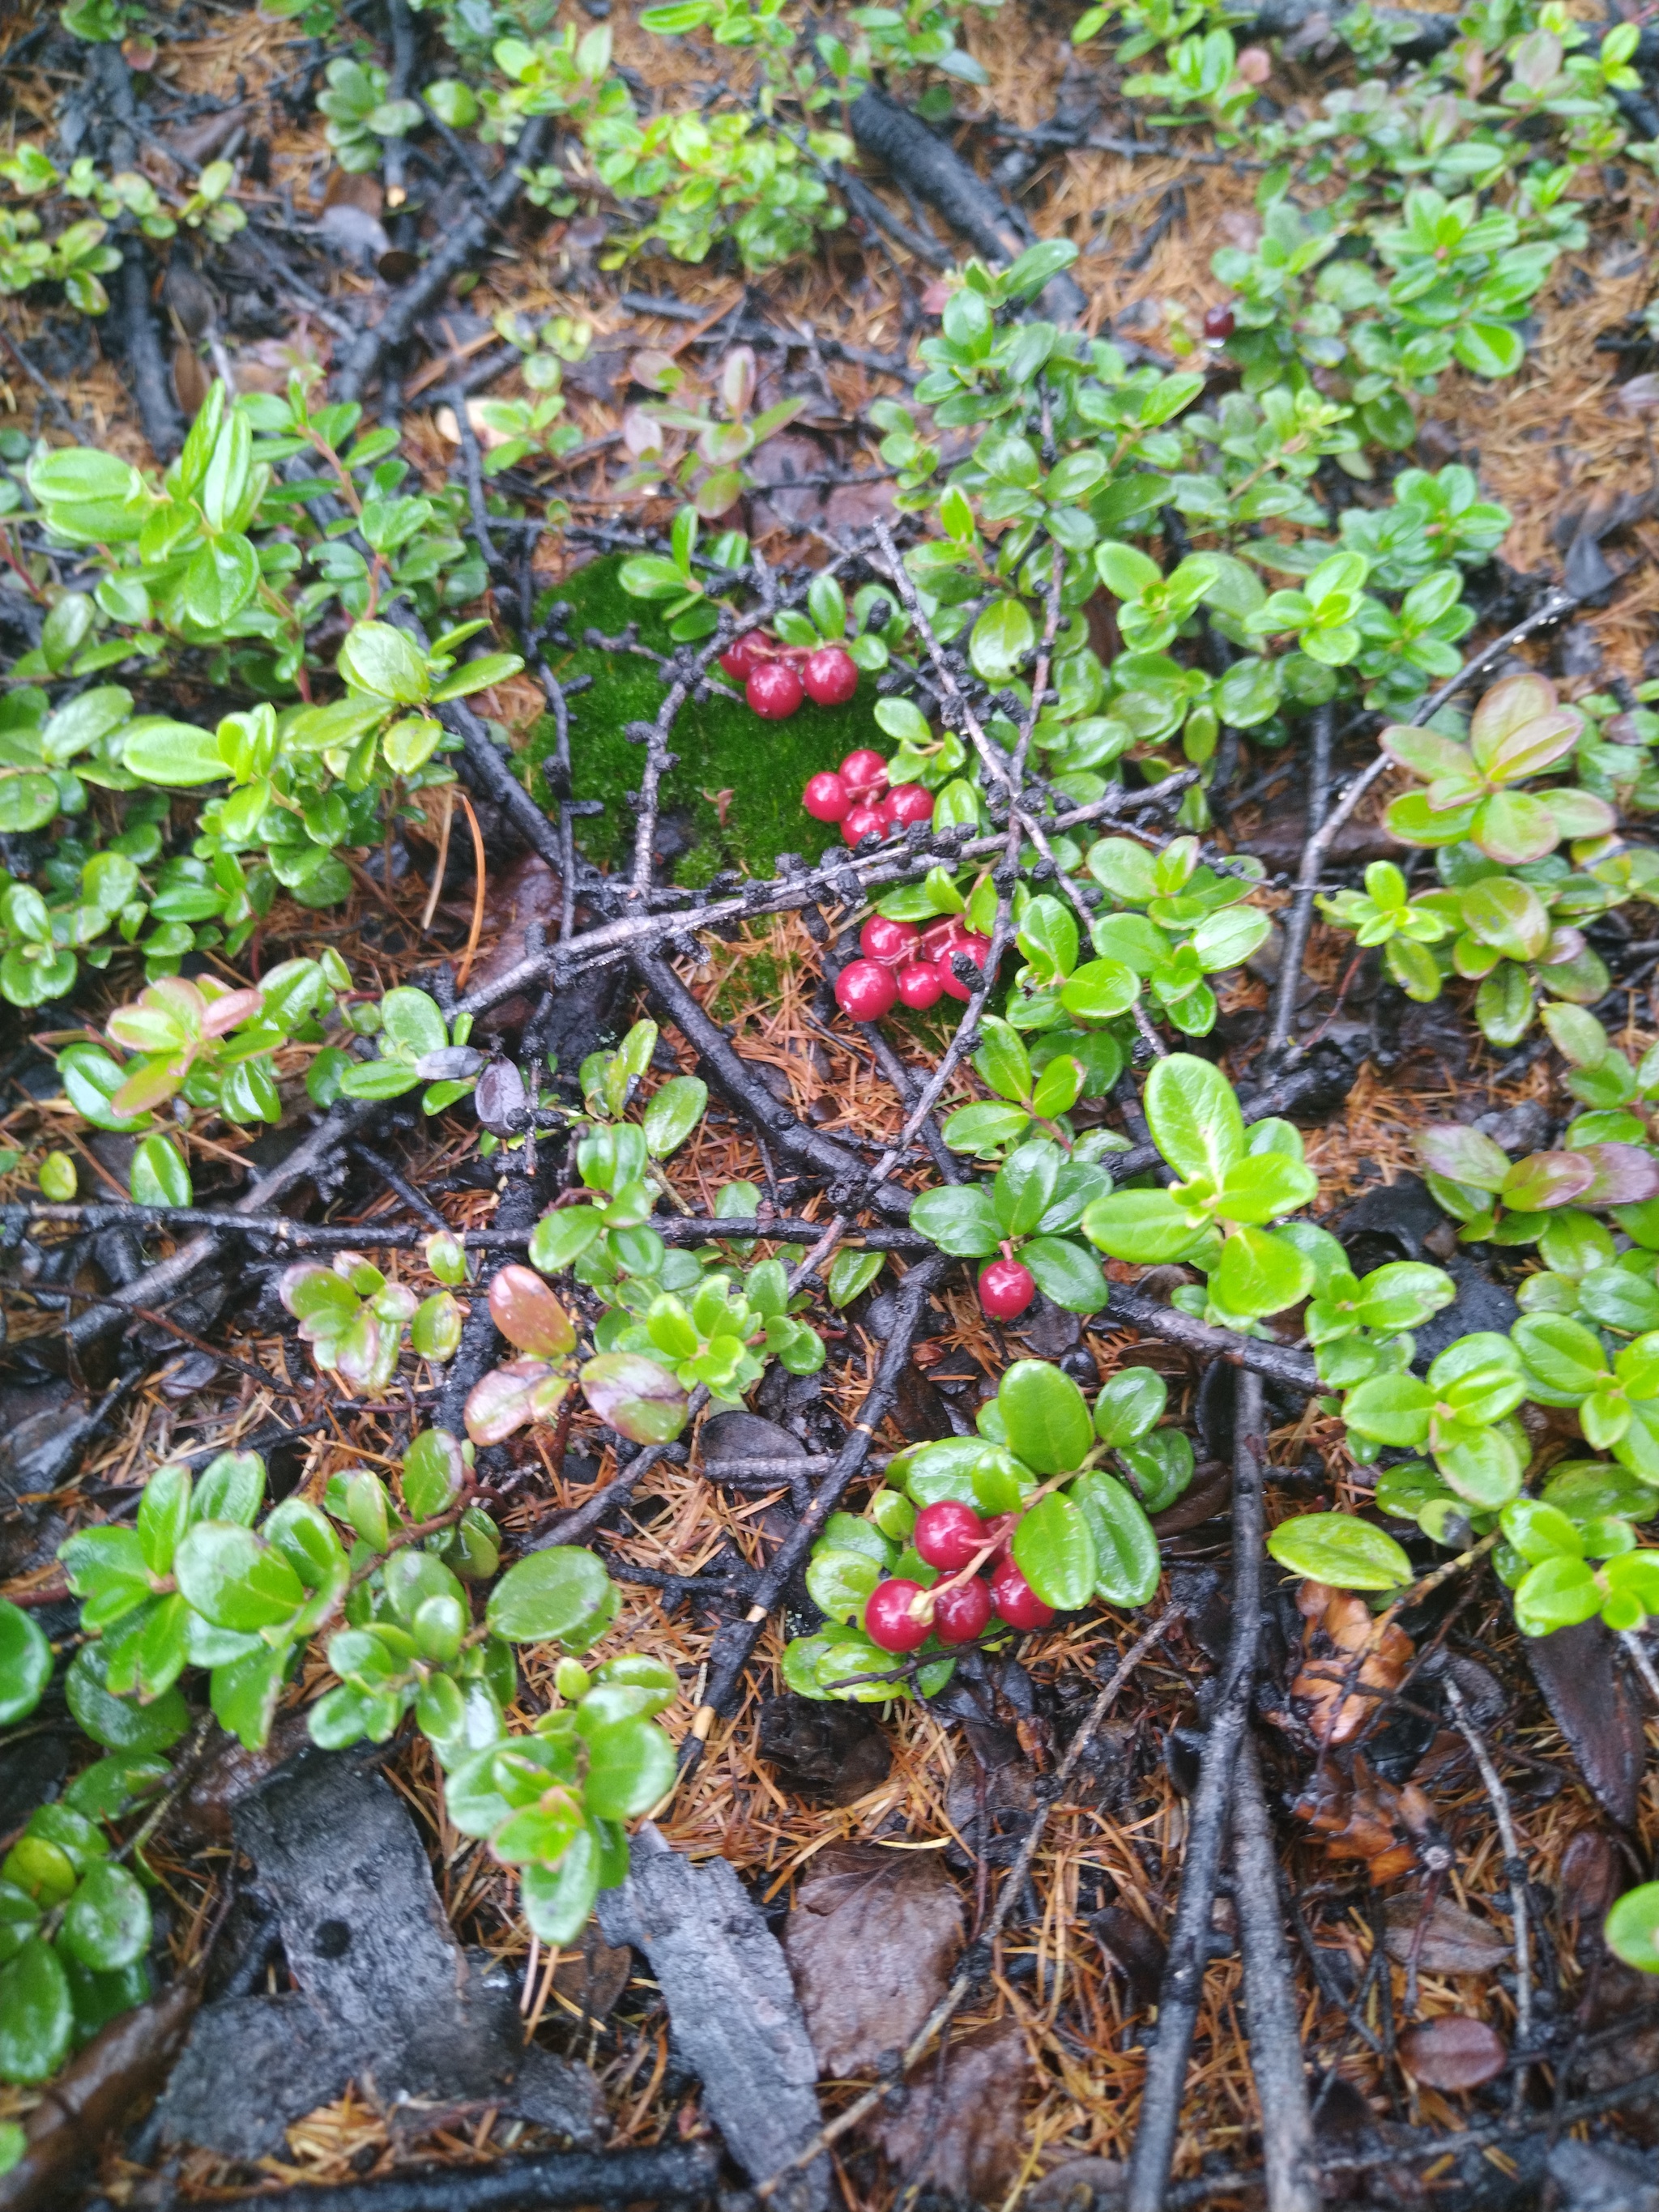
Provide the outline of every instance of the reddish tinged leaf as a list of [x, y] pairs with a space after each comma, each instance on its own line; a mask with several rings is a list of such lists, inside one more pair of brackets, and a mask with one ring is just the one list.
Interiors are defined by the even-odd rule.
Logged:
[[1431, 730], [1408, 726], [1391, 726], [1381, 733], [1379, 744], [1395, 759], [1415, 775], [1427, 781], [1452, 778], [1475, 781], [1475, 763], [1468, 748]]
[[1596, 1165], [1582, 1152], [1565, 1151], [1538, 1152], [1516, 1163], [1508, 1172], [1499, 1191], [1503, 1204], [1516, 1211], [1534, 1212], [1561, 1206], [1587, 1191], [1596, 1176]]
[[1580, 1155], [1592, 1164], [1593, 1178], [1579, 1196], [1584, 1206], [1590, 1208], [1638, 1202], [1659, 1194], [1659, 1162], [1641, 1146], [1613, 1139], [1584, 1146]]
[[1632, 1695], [1618, 1645], [1601, 1620], [1591, 1618], [1540, 1638], [1522, 1639], [1530, 1669], [1588, 1786], [1600, 1804], [1621, 1827], [1630, 1827], [1638, 1815], [1645, 1751], [1642, 1710]]
[[1583, 729], [1583, 717], [1571, 708], [1559, 707], [1535, 718], [1511, 733], [1495, 750], [1484, 766], [1492, 781], [1518, 781], [1542, 772], [1571, 750]]
[[1468, 2091], [1479, 2087], [1500, 2075], [1508, 2063], [1508, 2045], [1486, 2022], [1461, 2015], [1449, 2014], [1413, 2026], [1401, 2036], [1397, 2050], [1403, 2066], [1420, 2083], [1442, 2091]]
[[1624, 1881], [1620, 1855], [1609, 1837], [1596, 1830], [1582, 1830], [1572, 1837], [1562, 1858], [1559, 1878], [1559, 1890], [1563, 1910], [1569, 1918], [1584, 1923], [1598, 1923], [1619, 1893]]
[[260, 1012], [263, 1005], [263, 994], [256, 989], [245, 988], [228, 992], [208, 1002], [200, 1024], [204, 1037], [223, 1036], [243, 1022], [252, 1018]]
[[1545, 799], [1560, 836], [1576, 840], [1608, 835], [1617, 825], [1617, 811], [1601, 798], [1575, 787], [1548, 791]]
[[1498, 747], [1536, 718], [1548, 714], [1558, 704], [1554, 686], [1543, 676], [1528, 672], [1498, 680], [1484, 694], [1473, 712], [1469, 732], [1471, 749], [1483, 768], [1492, 760]]
[[1458, 1123], [1433, 1123], [1418, 1133], [1413, 1143], [1425, 1167], [1455, 1182], [1496, 1192], [1510, 1172], [1509, 1158], [1493, 1140], [1472, 1128]]
[[168, 1060], [153, 1060], [136, 1070], [119, 1087], [110, 1100], [112, 1111], [123, 1117], [133, 1117], [159, 1107], [178, 1090], [190, 1071], [187, 1055]]
[[517, 1348], [543, 1360], [562, 1357], [575, 1348], [574, 1324], [566, 1310], [538, 1273], [522, 1265], [510, 1264], [501, 1268], [491, 1282], [488, 1297], [491, 1316], [500, 1334]]
[[469, 1437], [478, 1446], [497, 1443], [536, 1420], [550, 1421], [555, 1419], [570, 1385], [545, 1362], [527, 1358], [508, 1362], [481, 1378], [467, 1397], [464, 1417]]
[[1490, 857], [1509, 866], [1539, 860], [1553, 851], [1559, 838], [1554, 818], [1546, 804], [1523, 792], [1503, 789], [1482, 803], [1477, 810], [1472, 834], [1480, 848]]

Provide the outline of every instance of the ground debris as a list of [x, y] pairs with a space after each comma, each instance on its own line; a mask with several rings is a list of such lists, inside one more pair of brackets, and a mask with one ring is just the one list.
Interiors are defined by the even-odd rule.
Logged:
[[[736, 2162], [756, 2181], [769, 2177], [804, 2148], [819, 2127], [817, 2060], [782, 1950], [726, 1860], [714, 1857], [696, 1867], [671, 1850], [655, 1828], [647, 1824], [632, 1839], [629, 1877], [618, 1889], [602, 1893], [599, 1918], [607, 1942], [643, 1951], [667, 2007], [674, 2049], [681, 2063], [702, 2081], [707, 2109]], [[791, 2201], [798, 2212], [815, 2212], [829, 2200], [825, 2161], [820, 2158], [799, 2179]]]
[[303, 1753], [236, 1808], [232, 1820], [237, 1844], [254, 1862], [259, 1887], [276, 1907], [279, 1937], [295, 1988], [278, 1996], [229, 1997], [203, 2007], [158, 2111], [165, 2137], [253, 2160], [280, 2149], [287, 2126], [337, 2094], [349, 2079], [387, 2108], [432, 2094], [489, 2097], [498, 2106], [587, 2147], [598, 2142], [604, 2107], [589, 2072], [524, 2042], [514, 1978], [458, 1946], [450, 1932], [417, 1832], [398, 1796], [378, 1773], [345, 1755]]
[[963, 1940], [963, 1911], [958, 1896], [934, 1856], [855, 1844], [828, 1849], [817, 1857], [799, 1888], [783, 1935], [784, 1947], [823, 2075], [845, 2077], [871, 2069], [886, 2052], [906, 2046], [948, 1984]]

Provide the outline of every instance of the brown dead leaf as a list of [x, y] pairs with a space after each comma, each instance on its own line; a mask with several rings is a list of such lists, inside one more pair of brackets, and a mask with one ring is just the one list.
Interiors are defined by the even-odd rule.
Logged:
[[1388, 1900], [1384, 1905], [1385, 1947], [1391, 1960], [1403, 1965], [1414, 1955], [1419, 1971], [1425, 1973], [1489, 1974], [1510, 1956], [1510, 1942], [1498, 1930], [1443, 1898], [1435, 1903], [1418, 1936], [1422, 1916], [1421, 1899], [1402, 1895]]
[[628, 1985], [633, 1968], [633, 1954], [629, 1948], [608, 1945], [595, 1922], [589, 1923], [580, 1948], [566, 1954], [554, 1972], [554, 1990], [594, 2019], [604, 2019], [612, 2010]]
[[1362, 1755], [1352, 1755], [1351, 1773], [1334, 1765], [1319, 1765], [1294, 1809], [1322, 1837], [1331, 1856], [1365, 1861], [1371, 1883], [1378, 1886], [1408, 1871], [1416, 1863], [1430, 1864], [1432, 1851], [1444, 1848], [1430, 1800], [1413, 1783], [1396, 1785], [1372, 1774]]
[[1014, 2021], [1003, 2020], [951, 2044], [942, 2067], [931, 2057], [908, 2078], [907, 2100], [899, 2113], [881, 2115], [873, 2130], [880, 2148], [908, 2186], [933, 2191], [958, 2203], [994, 2203], [1021, 2166], [1021, 2109], [1030, 2064], [1024, 2035]]
[[378, 222], [385, 210], [384, 190], [377, 176], [368, 172], [351, 172], [337, 168], [331, 172], [325, 187], [324, 204], [325, 207], [349, 205]]
[[1504, 2039], [1486, 2022], [1462, 2015], [1448, 2014], [1413, 2026], [1400, 2037], [1398, 2049], [1402, 2065], [1420, 2083], [1442, 2091], [1468, 2091], [1495, 2078], [1507, 2064], [1508, 2048]]
[[1645, 1752], [1643, 1717], [1631, 1691], [1622, 1656], [1610, 1632], [1594, 1618], [1538, 1638], [1522, 1638], [1528, 1664], [1558, 1728], [1566, 1740], [1583, 1779], [1601, 1806], [1622, 1827], [1635, 1822]]
[[1564, 1914], [1576, 1921], [1598, 1921], [1612, 1903], [1620, 1887], [1620, 1858], [1610, 1838], [1596, 1831], [1584, 1829], [1573, 1836], [1562, 1857], [1559, 1877], [1559, 1891]]
[[1149, 2004], [1156, 1996], [1162, 1980], [1167, 1957], [1166, 1947], [1158, 1934], [1136, 1913], [1121, 1905], [1109, 1905], [1091, 1915], [1088, 1924], [1112, 1966], [1122, 1974], [1135, 2005]]
[[798, 1892], [781, 1939], [823, 2075], [844, 2079], [870, 2068], [885, 2053], [907, 2044], [944, 1992], [963, 1938], [961, 1901], [934, 1854], [888, 1850], [872, 1844], [828, 1847], [813, 1863]]

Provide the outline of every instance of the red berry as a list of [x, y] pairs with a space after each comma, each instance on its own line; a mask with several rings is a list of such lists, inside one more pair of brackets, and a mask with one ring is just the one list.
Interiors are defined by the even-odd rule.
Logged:
[[762, 631], [754, 631], [740, 636], [719, 656], [719, 665], [734, 681], [741, 683], [769, 656], [772, 641]]
[[852, 797], [841, 776], [831, 771], [814, 775], [809, 781], [803, 793], [803, 804], [806, 811], [816, 819], [827, 823], [841, 823], [853, 806]]
[[870, 749], [860, 749], [849, 753], [841, 763], [840, 773], [850, 788], [857, 790], [884, 791], [887, 781], [887, 764], [881, 756]]
[[932, 1624], [915, 1618], [909, 1609], [914, 1600], [921, 1594], [921, 1586], [912, 1581], [891, 1577], [878, 1584], [866, 1605], [863, 1625], [869, 1638], [882, 1650], [897, 1654], [915, 1650], [927, 1639]]
[[993, 1320], [1012, 1320], [1024, 1312], [1032, 1302], [1037, 1286], [1030, 1270], [1018, 1261], [1000, 1258], [992, 1261], [981, 1271], [977, 1282], [982, 1310]]
[[880, 811], [873, 805], [862, 801], [854, 806], [841, 824], [843, 839], [849, 847], [855, 846], [863, 836], [872, 832], [884, 836], [888, 826]]
[[937, 964], [928, 961], [917, 961], [897, 968], [896, 980], [899, 999], [906, 1006], [917, 1010], [925, 1010], [936, 1003], [943, 991], [943, 983]]
[[925, 1507], [918, 1517], [912, 1537], [913, 1547], [926, 1563], [949, 1573], [966, 1567], [987, 1541], [985, 1524], [979, 1515], [963, 1503], [945, 1500]]
[[746, 678], [745, 699], [751, 710], [763, 719], [779, 720], [790, 718], [801, 705], [805, 693], [796, 669], [781, 661], [767, 661], [753, 668]]
[[969, 1643], [982, 1633], [990, 1620], [993, 1608], [990, 1588], [983, 1579], [975, 1578], [943, 1592], [936, 1601], [933, 1626], [940, 1641], [951, 1645]]
[[900, 827], [932, 819], [934, 805], [933, 795], [920, 785], [906, 784], [893, 787], [884, 805], [894, 823]]
[[944, 990], [953, 998], [965, 1001], [972, 995], [971, 988], [959, 981], [951, 963], [957, 954], [966, 953], [982, 972], [990, 947], [988, 940], [972, 933], [965, 932], [957, 939], [949, 944], [938, 961]]
[[1054, 1609], [1040, 1601], [1012, 1557], [1002, 1561], [990, 1577], [989, 1593], [994, 1608], [1000, 1619], [1017, 1629], [1030, 1630], [1045, 1627], [1054, 1619]]
[[910, 958], [921, 935], [915, 925], [877, 915], [866, 921], [860, 931], [860, 942], [863, 952], [871, 959], [896, 965]]
[[843, 704], [854, 698], [857, 687], [859, 670], [843, 648], [834, 645], [823, 647], [808, 655], [801, 670], [806, 692], [815, 703], [827, 707]]
[[1215, 342], [1224, 342], [1233, 334], [1235, 327], [1235, 314], [1231, 306], [1212, 306], [1205, 312], [1202, 327], [1205, 338]]
[[886, 1014], [896, 1001], [897, 989], [891, 970], [872, 960], [860, 959], [850, 963], [840, 974], [835, 987], [835, 996], [842, 1011], [856, 1021], [873, 1021]]

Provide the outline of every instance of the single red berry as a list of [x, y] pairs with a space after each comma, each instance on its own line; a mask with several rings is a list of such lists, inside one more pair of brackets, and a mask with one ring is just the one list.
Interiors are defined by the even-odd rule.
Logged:
[[744, 682], [752, 671], [769, 657], [773, 643], [766, 634], [757, 630], [741, 635], [719, 656], [719, 665], [727, 676], [739, 683]]
[[840, 773], [850, 788], [856, 790], [884, 791], [887, 784], [887, 766], [883, 757], [871, 749], [860, 749], [849, 753], [840, 764]]
[[800, 679], [794, 668], [780, 660], [763, 662], [751, 670], [745, 682], [745, 699], [751, 710], [764, 720], [789, 719], [799, 708], [805, 696]]
[[858, 668], [841, 646], [830, 645], [809, 653], [801, 671], [807, 695], [818, 705], [828, 707], [846, 703], [854, 696], [858, 682]]
[[1235, 316], [1233, 309], [1228, 305], [1212, 306], [1205, 312], [1202, 326], [1205, 337], [1213, 342], [1223, 342], [1232, 336], [1235, 329]]
[[907, 1006], [917, 1010], [925, 1010], [935, 1004], [943, 993], [943, 982], [937, 964], [930, 961], [919, 960], [899, 967], [895, 973], [899, 1000]]
[[897, 988], [890, 969], [871, 959], [860, 959], [848, 963], [836, 980], [834, 994], [842, 1010], [855, 1021], [873, 1021], [887, 1014], [897, 999]]
[[832, 771], [811, 776], [805, 787], [802, 802], [806, 811], [816, 819], [827, 823], [841, 823], [853, 805], [852, 797], [842, 778]]
[[895, 824], [901, 827], [932, 819], [934, 805], [933, 795], [919, 784], [907, 784], [894, 787], [884, 803]]
[[935, 1601], [933, 1629], [943, 1644], [959, 1644], [971, 1642], [984, 1632], [991, 1619], [993, 1607], [990, 1588], [985, 1581], [977, 1577], [943, 1592]]
[[949, 995], [965, 1002], [972, 994], [971, 988], [958, 979], [951, 963], [957, 954], [966, 954], [982, 972], [989, 950], [989, 941], [970, 932], [964, 932], [958, 939], [950, 944], [945, 953], [939, 957], [939, 964], [944, 989]]
[[979, 1274], [978, 1287], [982, 1309], [989, 1318], [999, 1321], [1012, 1320], [1024, 1312], [1030, 1304], [1037, 1287], [1030, 1269], [1017, 1261], [1001, 1258], [991, 1261]]
[[872, 832], [884, 836], [888, 826], [879, 808], [861, 800], [852, 808], [841, 824], [843, 841], [850, 847], [856, 846], [863, 836]]
[[968, 1566], [986, 1541], [985, 1523], [974, 1510], [962, 1502], [945, 1500], [925, 1507], [918, 1517], [911, 1540], [917, 1553], [927, 1564], [950, 1573]]
[[872, 960], [896, 965], [910, 959], [919, 941], [920, 933], [915, 925], [877, 915], [871, 917], [860, 930], [860, 943], [863, 952]]
[[1041, 1601], [1011, 1557], [998, 1565], [989, 1579], [989, 1595], [997, 1615], [1016, 1629], [1030, 1630], [1047, 1626], [1054, 1618], [1054, 1609]]
[[883, 1650], [903, 1654], [915, 1650], [927, 1639], [932, 1624], [915, 1618], [909, 1609], [914, 1600], [921, 1594], [921, 1586], [913, 1581], [890, 1577], [878, 1584], [866, 1603], [863, 1621], [866, 1634]]

